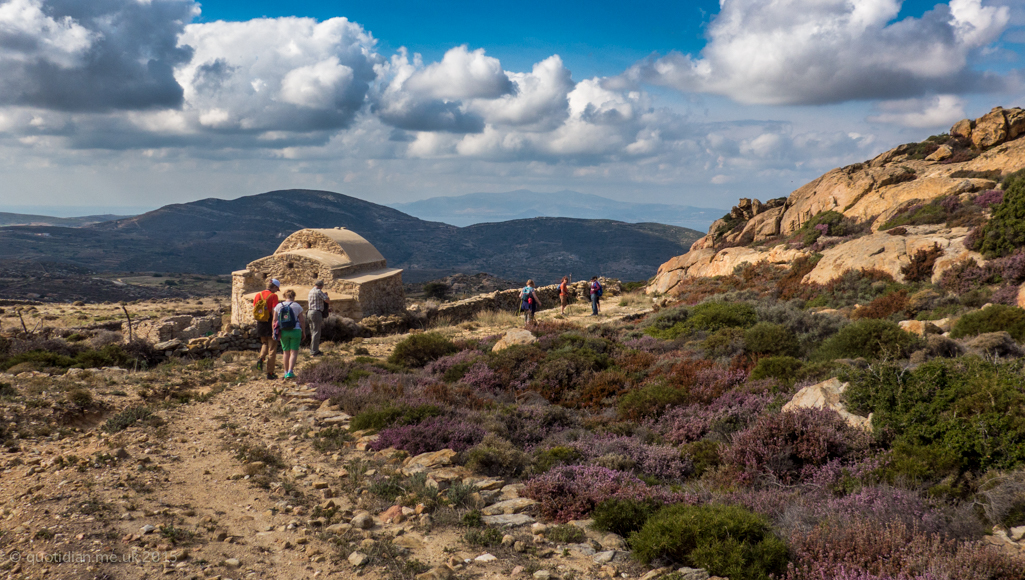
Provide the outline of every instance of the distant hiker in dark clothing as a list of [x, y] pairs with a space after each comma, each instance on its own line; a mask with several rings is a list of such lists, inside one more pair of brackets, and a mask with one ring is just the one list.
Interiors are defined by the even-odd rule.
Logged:
[[285, 300], [279, 303], [274, 310], [274, 327], [279, 334], [283, 352], [283, 366], [285, 371], [284, 378], [295, 378], [294, 371], [298, 356], [299, 346], [303, 336], [303, 329], [305, 322], [302, 306], [295, 302], [295, 291], [290, 289], [284, 292]]
[[599, 283], [597, 275], [591, 278], [590, 289], [590, 296], [592, 308], [592, 316], [597, 316], [600, 311], [600, 301], [603, 291], [602, 285]]
[[524, 313], [525, 319], [525, 323], [529, 323], [534, 320], [535, 314], [539, 306], [539, 302], [533, 279], [527, 281], [526, 285], [521, 291], [521, 309]]
[[256, 322], [256, 332], [261, 344], [261, 348], [257, 366], [257, 370], [266, 370], [266, 378], [271, 379], [276, 379], [275, 370], [277, 345], [273, 337], [274, 333], [272, 324], [273, 312], [279, 301], [276, 293], [280, 287], [280, 282], [275, 279], [267, 280], [266, 289], [255, 295], [253, 302], [253, 315]]
[[564, 276], [559, 286], [559, 293], [561, 305], [561, 312], [564, 316], [565, 314], [566, 307], [569, 301], [569, 288], [568, 290], [569, 276]]
[[309, 319], [311, 338], [311, 356], [321, 356], [322, 354], [319, 349], [322, 329], [324, 321], [327, 317], [329, 300], [327, 294], [323, 292], [324, 280], [317, 280], [309, 293], [308, 298]]

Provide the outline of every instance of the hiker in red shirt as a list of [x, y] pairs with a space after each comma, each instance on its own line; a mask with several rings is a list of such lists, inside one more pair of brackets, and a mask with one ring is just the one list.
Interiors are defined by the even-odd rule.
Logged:
[[559, 293], [561, 304], [561, 313], [565, 316], [565, 311], [569, 300], [569, 293], [568, 286], [569, 278], [568, 276], [564, 276], [559, 286]]
[[277, 379], [275, 372], [277, 344], [273, 337], [272, 319], [274, 310], [280, 301], [276, 293], [280, 288], [280, 282], [274, 278], [267, 281], [265, 290], [255, 296], [253, 302], [253, 314], [256, 321], [256, 333], [261, 343], [261, 348], [257, 367], [258, 371], [266, 369], [266, 379]]

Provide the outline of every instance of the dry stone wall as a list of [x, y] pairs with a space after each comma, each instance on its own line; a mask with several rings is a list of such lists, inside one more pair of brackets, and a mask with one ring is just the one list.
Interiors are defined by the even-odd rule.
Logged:
[[[481, 312], [496, 311], [519, 312], [521, 289], [510, 289], [486, 294], [440, 306], [432, 316], [439, 318], [446, 318], [455, 322], [459, 322], [471, 319]], [[559, 285], [541, 286], [536, 289], [541, 310], [560, 307]], [[568, 286], [573, 300], [589, 302], [589, 281], [579, 281]], [[604, 278], [600, 278], [604, 291], [603, 300], [621, 294], [621, 286], [618, 280]]]

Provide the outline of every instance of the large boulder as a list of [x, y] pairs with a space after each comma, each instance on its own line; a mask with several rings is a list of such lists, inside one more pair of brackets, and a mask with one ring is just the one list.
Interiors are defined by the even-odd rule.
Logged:
[[498, 352], [515, 345], [527, 345], [537, 342], [537, 338], [529, 331], [520, 329], [508, 331], [492, 348], [492, 352]]
[[832, 378], [817, 384], [808, 386], [799, 390], [790, 401], [783, 407], [782, 411], [787, 412], [802, 408], [823, 408], [835, 410], [850, 426], [872, 432], [872, 413], [867, 417], [863, 417], [850, 413], [841, 401], [842, 395], [849, 384], [843, 383], [836, 378]]

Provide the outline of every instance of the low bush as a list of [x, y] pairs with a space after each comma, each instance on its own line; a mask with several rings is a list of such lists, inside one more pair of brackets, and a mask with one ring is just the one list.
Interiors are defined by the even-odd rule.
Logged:
[[744, 349], [756, 355], [779, 357], [784, 356], [794, 357], [800, 355], [800, 346], [797, 339], [792, 332], [783, 325], [769, 322], [759, 322], [744, 332]]
[[708, 437], [727, 442], [735, 432], [745, 429], [757, 418], [772, 400], [771, 396], [763, 394], [753, 394], [734, 390], [726, 393], [709, 404], [695, 404], [672, 409], [657, 420], [652, 420], [648, 424], [651, 428], [671, 442], [678, 444], [692, 442]]
[[725, 328], [747, 328], [753, 326], [757, 320], [756, 310], [751, 305], [744, 303], [707, 302], [693, 308], [686, 323], [689, 330], [693, 331], [702, 330], [708, 332], [713, 332]]
[[871, 439], [863, 432], [848, 425], [840, 415], [830, 409], [804, 408], [788, 412], [776, 413], [760, 417], [752, 426], [734, 436], [732, 444], [723, 454], [724, 462], [737, 470], [742, 480], [752, 482], [765, 477], [786, 484], [793, 484], [807, 479], [814, 472], [814, 468], [820, 467], [833, 460], [858, 459], [868, 448]]
[[908, 309], [909, 303], [908, 291], [904, 288], [896, 291], [880, 296], [864, 306], [855, 310], [851, 318], [858, 319], [885, 319], [897, 314], [903, 313]]
[[631, 546], [636, 557], [646, 565], [656, 559], [665, 559], [692, 567], [703, 568], [713, 575], [728, 577], [732, 580], [768, 580], [783, 573], [788, 561], [788, 551], [784, 542], [775, 536], [765, 518], [741, 507], [710, 504], [700, 506], [678, 505], [664, 508], [650, 517], [641, 529], [630, 537]]
[[126, 429], [139, 421], [146, 420], [152, 416], [152, 411], [146, 407], [131, 407], [120, 412], [107, 420], [101, 429], [109, 433], [117, 433]]
[[422, 367], [433, 361], [454, 353], [460, 349], [447, 338], [439, 333], [425, 333], [412, 335], [397, 344], [388, 359], [389, 363], [411, 367]]
[[649, 500], [659, 504], [686, 502], [693, 503], [694, 499], [688, 496], [648, 485], [633, 475], [597, 466], [559, 466], [543, 474], [528, 480], [523, 491], [524, 496], [538, 501], [539, 512], [545, 518], [559, 522], [585, 518], [599, 504], [610, 499], [631, 499], [641, 501]]
[[465, 466], [474, 472], [493, 477], [520, 477], [530, 464], [530, 457], [508, 441], [490, 433], [475, 447], [468, 452]]
[[439, 417], [442, 413], [441, 409], [433, 405], [421, 405], [416, 407], [400, 406], [389, 406], [381, 408], [374, 408], [363, 411], [354, 416], [350, 423], [350, 430], [380, 430], [390, 426], [414, 425], [421, 422], [430, 417]]
[[991, 362], [973, 358], [931, 360], [910, 371], [895, 365], [880, 365], [872, 369], [851, 372], [847, 379], [850, 384], [844, 395], [850, 411], [864, 415], [874, 413], [873, 426], [889, 434], [893, 446], [890, 473], [926, 483], [937, 481], [948, 475], [969, 472], [980, 473], [992, 469], [1010, 469], [1025, 464], [1025, 380], [1021, 361]]
[[1025, 170], [1019, 170], [1004, 178], [1004, 194], [1002, 202], [992, 206], [992, 215], [989, 221], [981, 227], [980, 234], [975, 240], [972, 248], [980, 252], [988, 259], [1004, 256], [1025, 245]]
[[545, 538], [551, 541], [559, 544], [576, 543], [582, 542], [586, 539], [586, 535], [583, 529], [575, 525], [567, 524], [562, 524], [549, 527], [545, 532]]
[[564, 446], [557, 446], [539, 450], [535, 453], [531, 468], [534, 473], [538, 474], [546, 472], [558, 465], [568, 465], [578, 463], [584, 458], [583, 454], [575, 448]]
[[1001, 304], [995, 304], [977, 311], [968, 313], [959, 318], [952, 329], [950, 336], [954, 339], [973, 336], [985, 333], [1007, 331], [1017, 342], [1025, 341], [1025, 310], [1016, 306]]
[[623, 471], [627, 471], [669, 482], [681, 482], [694, 470], [691, 462], [682, 456], [676, 448], [666, 445], [648, 445], [636, 437], [628, 436], [594, 435], [577, 440], [571, 444], [583, 457], [595, 464]]
[[751, 372], [750, 379], [754, 380], [775, 379], [785, 384], [790, 385], [794, 384], [798, 378], [798, 374], [804, 365], [802, 361], [791, 356], [774, 356], [770, 357], [760, 358]]
[[598, 530], [617, 534], [625, 538], [632, 533], [640, 530], [651, 516], [662, 506], [649, 501], [611, 499], [598, 504], [592, 512], [591, 517], [594, 521], [592, 527]]
[[943, 255], [944, 251], [935, 242], [932, 247], [925, 249], [920, 249], [910, 256], [909, 263], [901, 267], [901, 273], [908, 282], [921, 282], [931, 280], [936, 259]]
[[618, 406], [619, 417], [629, 420], [637, 421], [650, 417], [659, 416], [671, 407], [683, 404], [687, 401], [688, 394], [686, 390], [674, 386], [661, 383], [655, 383], [630, 391], [621, 397]]
[[868, 359], [891, 358], [906, 358], [921, 342], [920, 338], [905, 331], [892, 321], [873, 319], [862, 319], [840, 329], [837, 334], [826, 340], [815, 354], [817, 359], [824, 360], [843, 358], [855, 358], [862, 357]]
[[381, 429], [378, 438], [370, 444], [370, 449], [377, 450], [392, 448], [403, 450], [414, 456], [423, 453], [449, 449], [460, 451], [468, 449], [479, 443], [484, 437], [485, 431], [479, 426], [458, 418], [446, 417], [432, 417], [413, 424]]

